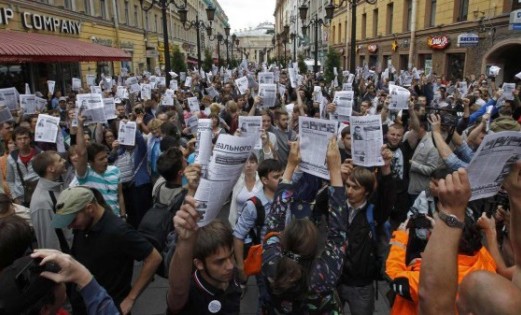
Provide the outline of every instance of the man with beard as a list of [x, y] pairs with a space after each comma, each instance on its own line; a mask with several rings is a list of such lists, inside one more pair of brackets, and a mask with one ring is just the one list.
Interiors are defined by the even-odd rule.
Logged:
[[279, 157], [279, 161], [281, 161], [282, 165], [286, 165], [289, 152], [289, 141], [296, 141], [297, 136], [295, 132], [288, 128], [289, 122], [289, 116], [287, 112], [283, 111], [276, 111], [276, 127], [271, 127], [268, 131], [272, 132], [276, 135], [277, 139], [277, 145], [278, 149], [277, 152]]

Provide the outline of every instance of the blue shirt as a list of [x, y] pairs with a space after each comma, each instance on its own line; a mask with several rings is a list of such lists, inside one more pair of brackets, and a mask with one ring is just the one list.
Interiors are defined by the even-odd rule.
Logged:
[[[118, 197], [118, 188], [120, 177], [120, 171], [118, 167], [109, 165], [107, 169], [103, 174], [98, 174], [88, 166], [85, 176], [81, 177], [76, 174], [77, 182], [78, 180], [79, 185], [83, 185], [97, 189], [103, 196], [106, 202], [111, 208], [115, 214], [119, 216], [120, 212]], [[73, 186], [72, 182], [70, 186]]]
[[[255, 226], [255, 222], [257, 218], [257, 210], [254, 204], [251, 200], [247, 200], [245, 204], [238, 214], [238, 219], [233, 231], [233, 236], [244, 241], [246, 243], [252, 242], [251, 237], [248, 235], [251, 229]], [[255, 195], [261, 202], [264, 208], [266, 217], [269, 214], [271, 206], [273, 200], [269, 199], [266, 196], [263, 189], [258, 191]], [[264, 236], [265, 232], [265, 228], [263, 226], [261, 236], [261, 240]]]
[[111, 315], [120, 314], [112, 298], [108, 294], [106, 290], [93, 278], [88, 284], [79, 291], [84, 301], [87, 311], [88, 315]]

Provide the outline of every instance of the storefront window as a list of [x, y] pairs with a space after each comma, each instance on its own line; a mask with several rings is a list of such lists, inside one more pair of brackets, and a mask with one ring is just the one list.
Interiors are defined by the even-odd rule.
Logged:
[[0, 88], [16, 87], [19, 92], [23, 92], [25, 88], [25, 80], [24, 75], [27, 71], [27, 66], [24, 64], [20, 65], [16, 65], [2, 64], [0, 67]]
[[447, 76], [446, 76], [448, 80], [452, 80], [454, 82], [459, 79], [462, 79], [463, 77], [465, 61], [465, 53], [457, 53], [453, 54], [447, 54]]
[[106, 76], [112, 76], [113, 72], [113, 68], [111, 63], [107, 62], [98, 62], [97, 65], [97, 76], [98, 78], [102, 76], [100, 75], [103, 74]]

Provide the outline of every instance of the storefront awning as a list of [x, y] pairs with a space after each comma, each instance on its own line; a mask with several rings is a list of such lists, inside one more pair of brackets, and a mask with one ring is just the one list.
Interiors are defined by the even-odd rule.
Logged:
[[36, 33], [9, 31], [1, 30], [0, 35], [0, 62], [14, 62], [18, 63], [25, 62], [72, 62], [95, 61], [114, 61], [131, 60], [131, 55], [119, 49], [82, 41], [75, 39]]

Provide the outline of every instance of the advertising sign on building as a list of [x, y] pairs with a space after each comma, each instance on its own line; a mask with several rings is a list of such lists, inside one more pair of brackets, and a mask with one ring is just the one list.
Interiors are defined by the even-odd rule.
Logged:
[[519, 10], [515, 10], [510, 13], [510, 19], [509, 30], [521, 30], [521, 9], [517, 9]]
[[457, 46], [460, 47], [468, 47], [477, 46], [479, 42], [479, 35], [475, 33], [461, 33], [457, 38]]
[[448, 47], [448, 46], [450, 42], [448, 37], [444, 35], [440, 35], [436, 36], [429, 36], [427, 39], [427, 44], [431, 49], [438, 50], [442, 50]]
[[369, 44], [367, 48], [369, 53], [376, 53], [378, 49], [378, 48], [377, 44]]

